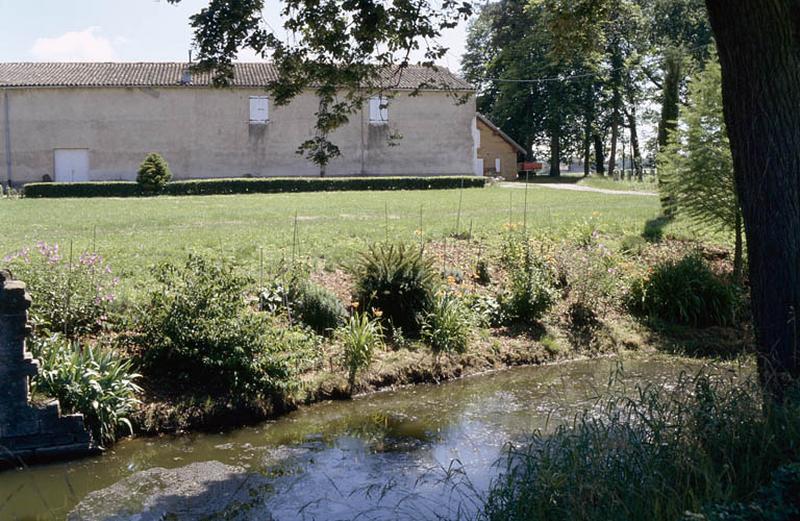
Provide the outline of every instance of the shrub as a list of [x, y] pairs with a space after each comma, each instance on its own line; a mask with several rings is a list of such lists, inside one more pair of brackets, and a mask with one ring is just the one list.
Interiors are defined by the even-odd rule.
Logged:
[[375, 349], [382, 345], [382, 329], [380, 323], [376, 320], [371, 319], [367, 313], [360, 313], [356, 312], [350, 318], [346, 325], [337, 330], [336, 335], [343, 348], [343, 362], [348, 371], [348, 382], [352, 393], [355, 387], [355, 380], [358, 372], [369, 366], [373, 358]]
[[[476, 177], [369, 177], [347, 178], [232, 178], [183, 180], [168, 183], [161, 192], [168, 195], [209, 195], [255, 193], [311, 192], [319, 191], [398, 190], [454, 189], [463, 188], [476, 188], [485, 186], [485, 179]], [[134, 197], [148, 195], [137, 182], [112, 181], [107, 182], [53, 183], [27, 183], [23, 188], [25, 197]]]
[[296, 294], [292, 297], [291, 302], [293, 317], [307, 325], [319, 334], [329, 334], [347, 320], [347, 311], [337, 296], [325, 288], [309, 282], [305, 282], [297, 288]]
[[464, 353], [467, 348], [473, 325], [470, 309], [454, 294], [446, 292], [435, 298], [430, 310], [423, 318], [421, 334], [423, 338], [435, 353], [446, 352]]
[[172, 174], [166, 161], [162, 156], [156, 153], [150, 153], [140, 165], [137, 176], [137, 184], [146, 192], [160, 192], [172, 178]]
[[632, 255], [640, 255], [647, 245], [647, 241], [642, 237], [638, 235], [625, 235], [621, 241], [620, 250], [624, 253]]
[[674, 323], [700, 327], [716, 325], [729, 325], [735, 322], [739, 299], [737, 289], [714, 274], [698, 254], [691, 254], [678, 261], [667, 261], [657, 266], [649, 276], [634, 281], [629, 291], [628, 302], [633, 312]]
[[[574, 319], [582, 316], [591, 322], [596, 318], [603, 316], [608, 308], [617, 301], [621, 291], [620, 275], [617, 261], [608, 249], [602, 243], [584, 248], [565, 248], [559, 252], [559, 265], [563, 267], [568, 296], [571, 302], [570, 309], [576, 313], [569, 313]], [[580, 325], [581, 319], [575, 325]]]
[[[505, 473], [495, 482], [486, 502], [485, 517], [490, 520], [628, 520], [664, 521], [682, 519], [686, 512], [699, 512], [709, 505], [751, 499], [778, 466], [800, 461], [800, 408], [795, 401], [779, 405], [764, 404], [760, 385], [751, 380], [735, 383], [724, 381], [718, 374], [712, 378], [701, 375], [694, 377], [683, 375], [674, 383], [644, 387], [631, 397], [630, 389], [617, 389], [571, 421], [556, 428], [555, 432], [536, 435], [522, 447], [516, 447], [509, 451]], [[796, 474], [779, 487], [787, 492], [797, 487]], [[776, 516], [739, 519], [783, 519]], [[722, 516], [712, 519], [737, 519]]]
[[38, 333], [58, 332], [72, 338], [96, 332], [102, 328], [107, 322], [111, 306], [115, 300], [114, 289], [119, 281], [113, 275], [110, 267], [98, 253], [82, 252], [75, 260], [70, 259], [71, 254], [62, 252], [58, 244], [50, 245], [44, 242], [38, 242], [35, 248], [25, 248], [21, 251], [5, 258], [9, 268], [16, 278], [25, 282], [32, 297], [30, 316]]
[[521, 266], [517, 266], [511, 269], [507, 288], [505, 292], [501, 295], [500, 302], [504, 313], [508, 319], [528, 323], [537, 322], [552, 306], [556, 302], [557, 294], [555, 287], [555, 279], [552, 269], [544, 260], [534, 256], [528, 249]]
[[493, 296], [471, 293], [464, 296], [464, 303], [469, 309], [479, 325], [483, 327], [492, 327], [501, 325], [508, 320], [504, 313], [501, 305]]
[[154, 275], [157, 283], [150, 291], [138, 318], [137, 343], [141, 346], [144, 369], [155, 375], [171, 378], [181, 385], [219, 394], [249, 394], [262, 395], [277, 394], [292, 389], [296, 382], [284, 343], [285, 338], [277, 332], [271, 318], [251, 310], [246, 301], [246, 290], [252, 282], [228, 262], [194, 254], [182, 265], [167, 263], [155, 268]]
[[485, 259], [481, 259], [477, 261], [475, 269], [474, 278], [476, 282], [484, 286], [486, 286], [491, 283], [491, 276], [490, 269], [488, 263]]
[[41, 364], [39, 372], [32, 382], [34, 390], [59, 400], [61, 407], [68, 411], [82, 413], [96, 443], [107, 446], [115, 441], [120, 428], [124, 427], [132, 435], [133, 429], [128, 417], [139, 402], [135, 395], [141, 391], [134, 381], [140, 376], [134, 372], [131, 360], [124, 360], [115, 352], [96, 345], [80, 345], [69, 342], [58, 336], [31, 341], [31, 351]]
[[420, 315], [428, 310], [433, 300], [438, 275], [431, 261], [425, 257], [417, 247], [401, 244], [382, 243], [370, 247], [368, 251], [361, 255], [354, 270], [356, 288], [355, 297], [364, 310], [379, 309], [392, 328], [399, 327], [408, 335], [417, 335], [420, 330]]

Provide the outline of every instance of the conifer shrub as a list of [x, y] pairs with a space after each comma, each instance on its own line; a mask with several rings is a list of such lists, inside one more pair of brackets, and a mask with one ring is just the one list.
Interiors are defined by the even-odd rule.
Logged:
[[160, 154], [150, 152], [140, 166], [137, 175], [137, 183], [145, 192], [161, 192], [167, 184], [173, 177], [167, 162]]

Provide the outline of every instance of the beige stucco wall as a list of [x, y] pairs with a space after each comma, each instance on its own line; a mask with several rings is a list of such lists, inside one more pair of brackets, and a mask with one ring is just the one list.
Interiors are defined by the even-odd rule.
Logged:
[[495, 174], [495, 159], [500, 157], [501, 163], [501, 172], [498, 173], [506, 179], [512, 180], [517, 178], [517, 150], [478, 118], [477, 124], [480, 135], [480, 145], [477, 151], [477, 157], [483, 159], [484, 175]]
[[[266, 95], [261, 89], [221, 89], [176, 87], [172, 88], [108, 88], [8, 89], [13, 185], [42, 180], [43, 175], [54, 176], [54, 148], [89, 148], [91, 180], [134, 179], [138, 165], [148, 152], [159, 152], [167, 159], [176, 178], [256, 176], [318, 176], [320, 169], [295, 152], [303, 141], [312, 137], [318, 101], [312, 93], [302, 94], [287, 106], [277, 107], [270, 101], [268, 125], [250, 125], [249, 120], [249, 95]], [[389, 102], [389, 126], [376, 126], [369, 123], [368, 106], [331, 137], [343, 154], [328, 165], [326, 174], [332, 176], [367, 175], [462, 175], [473, 173], [473, 142], [471, 127], [475, 112], [474, 97], [461, 106], [443, 92], [425, 92], [415, 98], [401, 92]], [[6, 175], [5, 122], [0, 121], [0, 163], [3, 179]], [[386, 138], [390, 130], [403, 136], [392, 147]], [[0, 120], [5, 110], [0, 108]]]

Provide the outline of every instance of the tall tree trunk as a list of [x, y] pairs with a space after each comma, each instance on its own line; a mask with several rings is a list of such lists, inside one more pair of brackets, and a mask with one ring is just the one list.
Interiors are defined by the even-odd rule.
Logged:
[[743, 225], [741, 211], [737, 211], [735, 217], [734, 229], [735, 239], [734, 251], [733, 270], [734, 279], [739, 283], [743, 282]]
[[604, 146], [602, 138], [598, 132], [595, 132], [593, 136], [594, 144], [595, 162], [595, 166], [597, 174], [601, 175], [605, 175], [605, 167]]
[[613, 177], [616, 181], [616, 173], [615, 169], [616, 165], [617, 145], [619, 130], [618, 118], [615, 111], [612, 122], [611, 133], [611, 138], [608, 168], [608, 176]]
[[643, 171], [641, 154], [638, 136], [637, 117], [635, 105], [631, 105], [630, 111], [628, 113], [628, 119], [631, 142], [633, 167], [632, 171], [635, 175], [638, 181], [643, 181]]
[[584, 173], [584, 177], [588, 177], [591, 172], [591, 147], [592, 133], [591, 122], [587, 122], [584, 135], [583, 144], [583, 155]]
[[560, 134], [558, 130], [551, 130], [551, 134], [550, 139], [551, 143], [550, 150], [550, 170], [549, 175], [552, 177], [556, 177], [560, 176], [560, 164], [561, 160], [560, 139]]
[[767, 389], [780, 399], [789, 380], [800, 377], [800, 354], [798, 350], [798, 314], [800, 310], [800, 163], [800, 5], [797, 0], [706, 0], [709, 16], [716, 38], [723, 75], [723, 104], [734, 164], [738, 196], [742, 207], [748, 250], [753, 315], [759, 354], [759, 373]]
[[679, 90], [682, 77], [682, 58], [680, 50], [675, 48], [670, 48], [666, 50], [664, 58], [664, 75], [662, 97], [662, 104], [660, 118], [658, 126], [658, 146], [659, 150], [663, 150], [667, 144], [669, 135], [676, 127], [679, 116]]

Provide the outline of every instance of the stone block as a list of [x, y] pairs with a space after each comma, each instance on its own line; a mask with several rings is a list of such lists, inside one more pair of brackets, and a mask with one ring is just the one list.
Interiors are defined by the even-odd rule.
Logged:
[[52, 459], [59, 456], [68, 457], [90, 453], [94, 450], [89, 433], [85, 429], [82, 415], [60, 416], [59, 402], [55, 401], [33, 408], [29, 403], [29, 379], [38, 373], [39, 364], [25, 349], [25, 337], [29, 330], [27, 323], [27, 312], [30, 302], [23, 283], [11, 280], [8, 272], [0, 271], [0, 360], [0, 445], [8, 449], [0, 452], [0, 466], [16, 465], [20, 459]]

